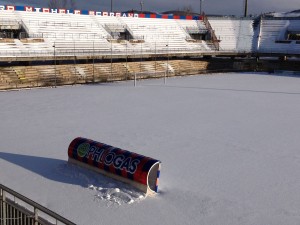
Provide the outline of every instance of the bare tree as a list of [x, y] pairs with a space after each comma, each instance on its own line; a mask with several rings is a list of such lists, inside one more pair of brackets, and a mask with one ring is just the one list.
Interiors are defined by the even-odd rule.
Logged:
[[70, 0], [70, 7], [73, 9], [77, 8], [76, 7], [76, 1], [74, 0]]
[[73, 9], [76, 7], [76, 1], [74, 0], [49, 0], [48, 5], [49, 8], [67, 8], [69, 7]]
[[188, 14], [192, 13], [193, 9], [192, 9], [191, 5], [187, 6], [184, 6], [182, 10], [185, 14]]
[[57, 8], [57, 0], [49, 0], [48, 5], [49, 8]]

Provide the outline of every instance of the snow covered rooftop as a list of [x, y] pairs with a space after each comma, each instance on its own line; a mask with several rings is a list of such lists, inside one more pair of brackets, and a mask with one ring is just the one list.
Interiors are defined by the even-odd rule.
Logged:
[[293, 10], [295, 11], [287, 12], [275, 12], [266, 14], [266, 15], [274, 17], [300, 17], [300, 10]]

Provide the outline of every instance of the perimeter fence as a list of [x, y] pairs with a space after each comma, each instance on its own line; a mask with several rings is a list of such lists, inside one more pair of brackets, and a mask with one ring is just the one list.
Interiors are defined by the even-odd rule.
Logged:
[[18, 193], [1, 184], [0, 185], [0, 225], [74, 225], [76, 224], [46, 208], [37, 203]]

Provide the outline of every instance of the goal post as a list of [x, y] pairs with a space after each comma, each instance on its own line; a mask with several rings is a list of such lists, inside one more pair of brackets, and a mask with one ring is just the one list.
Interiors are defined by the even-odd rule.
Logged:
[[143, 79], [160, 78], [164, 78], [164, 84], [166, 84], [167, 75], [167, 71], [150, 71], [146, 72], [135, 72], [133, 75], [135, 76], [133, 77], [134, 83], [135, 88], [137, 85], [137, 81]]

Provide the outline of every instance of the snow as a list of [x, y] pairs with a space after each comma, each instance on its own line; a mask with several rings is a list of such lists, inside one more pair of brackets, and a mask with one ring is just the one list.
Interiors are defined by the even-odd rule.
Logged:
[[[170, 78], [165, 86], [162, 79], [138, 81], [138, 87], [133, 87], [133, 81], [124, 82], [4, 92], [0, 92], [1, 111], [0, 140], [0, 182], [74, 222], [81, 225], [118, 224], [151, 224], [251, 225], [255, 224], [290, 225], [300, 224], [300, 181], [299, 177], [300, 165], [299, 137], [300, 117], [300, 81], [299, 77], [246, 73], [232, 73]], [[78, 135], [162, 160], [162, 168], [158, 194], [153, 197], [148, 197], [131, 187], [75, 165], [67, 164], [67, 149], [71, 141]]]
[[297, 11], [293, 12], [275, 12], [267, 14], [268, 15], [275, 17], [300, 17], [300, 12], [296, 12]]

